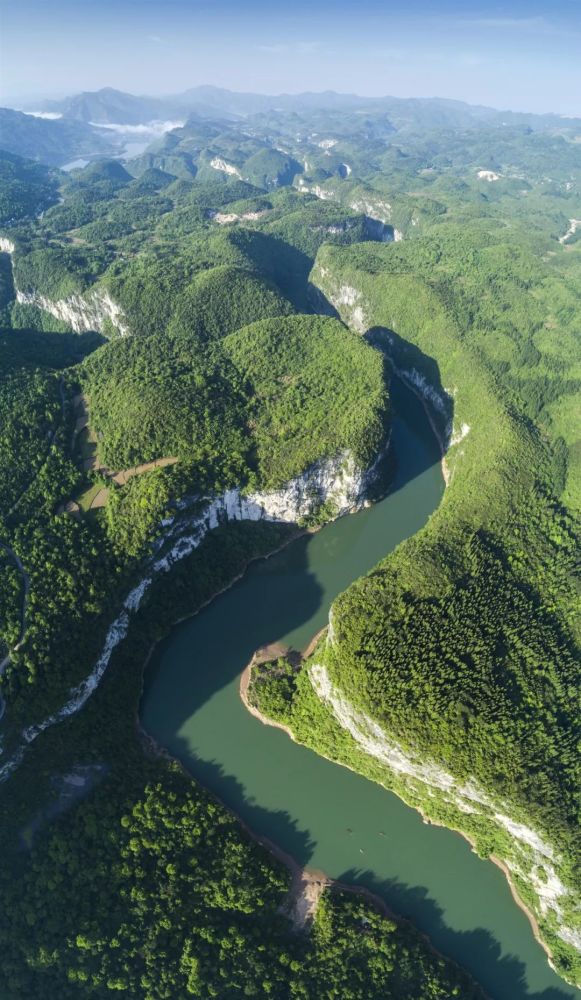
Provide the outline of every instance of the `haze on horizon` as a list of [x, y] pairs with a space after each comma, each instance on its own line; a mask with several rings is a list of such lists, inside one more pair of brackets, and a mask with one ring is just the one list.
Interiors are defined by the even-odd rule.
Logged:
[[174, 0], [63, 0], [20, 0], [19, 5], [0, 0], [0, 103], [15, 106], [108, 86], [138, 94], [174, 94], [202, 83], [238, 90], [272, 94], [332, 90], [369, 96], [444, 97], [520, 111], [549, 112], [581, 116], [581, 8], [577, 0], [510, 0], [504, 5], [443, 0], [436, 4], [427, 0], [411, 0], [406, 4], [383, 0], [364, 0], [356, 7], [345, 0], [322, 0], [314, 6], [305, 0], [296, 0], [290, 13], [262, 0]]

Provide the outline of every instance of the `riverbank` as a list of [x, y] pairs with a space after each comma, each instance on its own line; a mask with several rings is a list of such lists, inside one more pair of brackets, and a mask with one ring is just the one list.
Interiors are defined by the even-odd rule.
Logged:
[[313, 652], [321, 638], [328, 631], [328, 625], [317, 632], [303, 652], [292, 651], [287, 647], [277, 642], [260, 647], [253, 655], [251, 660], [240, 676], [240, 697], [247, 711], [262, 723], [282, 730], [295, 742], [297, 742], [290, 728], [275, 720], [269, 719], [261, 713], [259, 709], [251, 703], [248, 695], [252, 677], [252, 671], [255, 666], [286, 656], [292, 652], [299, 662], [307, 659]]
[[[265, 726], [281, 729], [298, 745], [305, 746], [296, 737], [289, 726], [269, 718], [256, 706], [249, 701], [249, 691], [252, 679], [252, 671], [254, 667], [285, 654], [284, 650], [275, 652], [275, 656], [268, 656], [269, 651], [279, 644], [259, 648], [242, 673], [240, 679], [240, 698], [246, 709]], [[489, 855], [488, 860], [501, 870], [507, 881], [513, 900], [529, 921], [535, 939], [547, 956], [550, 966], [554, 971], [553, 956], [549, 947], [542, 937], [536, 916], [519, 895], [506, 862], [494, 855]], [[418, 812], [425, 824], [448, 830], [461, 836], [470, 846], [473, 853], [479, 856], [474, 839], [466, 832], [456, 827], [450, 826], [429, 817], [421, 807], [407, 800], [402, 796], [398, 796], [406, 805]], [[302, 663], [308, 659], [318, 644], [326, 628], [318, 631], [300, 656]], [[317, 750], [313, 752], [331, 762], [345, 768], [355, 774], [362, 776], [356, 769]], [[348, 891], [359, 891], [358, 887], [350, 887], [338, 882], [333, 884]], [[369, 894], [376, 904], [384, 904], [382, 900], [367, 890], [361, 890]], [[376, 782], [382, 787], [389, 791], [382, 783]], [[388, 910], [389, 915], [394, 915]]]
[[[323, 871], [308, 865], [303, 866], [291, 855], [268, 837], [255, 831], [236, 810], [227, 805], [215, 792], [209, 792], [234, 817], [251, 840], [266, 850], [290, 872], [290, 885], [278, 911], [289, 919], [296, 933], [308, 933], [316, 917], [317, 908], [322, 895], [327, 891], [338, 894], [347, 893], [367, 902], [384, 917], [400, 927], [404, 927], [422, 939], [431, 951], [445, 962], [453, 962], [477, 986], [485, 1000], [493, 1000], [483, 989], [457, 959], [452, 958], [435, 947], [428, 934], [418, 929], [411, 920], [391, 909], [385, 900], [364, 886], [351, 885], [329, 876]], [[140, 726], [140, 732], [150, 752], [177, 767], [190, 780], [194, 780], [186, 765], [158, 743]], [[284, 729], [296, 743], [291, 731], [264, 716], [246, 701], [251, 669], [249, 663], [240, 679], [240, 688], [245, 706], [266, 725]], [[271, 643], [257, 650], [255, 662], [267, 662], [269, 652], [279, 656], [283, 653], [282, 643]], [[326, 630], [326, 626], [315, 635], [304, 652], [311, 651]], [[149, 663], [154, 646], [148, 655], [145, 666]]]
[[[350, 885], [330, 877], [324, 872], [307, 868], [301, 868], [293, 858], [264, 838], [257, 836], [240, 820], [251, 836], [270, 850], [289, 867], [293, 879], [289, 893], [289, 912], [298, 907], [300, 912], [303, 907], [308, 914], [309, 919], [313, 919], [318, 901], [322, 892], [327, 888], [331, 891], [346, 892], [367, 900], [387, 918], [414, 929], [429, 945], [432, 950], [442, 958], [449, 961], [450, 957], [445, 955], [434, 946], [429, 936], [419, 931], [409, 920], [392, 910], [382, 898], [363, 886]], [[264, 725], [283, 730], [296, 745], [301, 745], [289, 727], [266, 716], [255, 706], [250, 703], [248, 696], [253, 667], [274, 657], [267, 654], [272, 650], [277, 657], [283, 655], [281, 643], [274, 643], [258, 649], [240, 676], [239, 692], [241, 700], [247, 710]], [[328, 630], [326, 626], [318, 631], [302, 653], [301, 657], [304, 661], [311, 655], [322, 636]], [[319, 754], [332, 763], [338, 763], [325, 755]], [[341, 765], [357, 774], [355, 770], [347, 765]], [[491, 1000], [486, 993], [485, 1000]]]
[[490, 855], [488, 859], [502, 871], [506, 878], [514, 901], [526, 916], [531, 925], [535, 939], [548, 956], [550, 966], [554, 969], [552, 953], [548, 946], [541, 936], [539, 925], [535, 916], [523, 901], [519, 895], [512, 879], [510, 870], [503, 860], [494, 855]]

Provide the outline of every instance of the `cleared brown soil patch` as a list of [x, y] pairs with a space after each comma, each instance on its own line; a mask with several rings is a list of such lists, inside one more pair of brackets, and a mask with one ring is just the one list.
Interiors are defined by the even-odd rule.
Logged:
[[178, 462], [178, 457], [172, 456], [157, 459], [151, 462], [145, 463], [132, 468], [126, 469], [110, 475], [110, 478], [119, 485], [124, 485], [127, 481], [135, 476], [151, 471], [157, 468], [163, 468], [174, 464]]
[[101, 508], [105, 506], [107, 502], [109, 494], [109, 490], [106, 488], [101, 488], [93, 499], [89, 509], [93, 510], [99, 508]]

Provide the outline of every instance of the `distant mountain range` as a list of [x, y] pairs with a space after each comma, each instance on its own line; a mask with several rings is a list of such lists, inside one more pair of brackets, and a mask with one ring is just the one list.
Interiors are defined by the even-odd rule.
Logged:
[[437, 98], [419, 99], [406, 99], [387, 96], [372, 98], [334, 92], [270, 95], [234, 92], [226, 89], [205, 85], [189, 89], [180, 94], [167, 97], [137, 96], [110, 88], [78, 94], [59, 101], [46, 101], [42, 107], [44, 111], [62, 114], [64, 118], [86, 123], [135, 125], [157, 120], [180, 118], [195, 114], [205, 117], [237, 118], [275, 111], [335, 110], [339, 109], [381, 111], [389, 115], [397, 129], [405, 127], [475, 127], [507, 124], [541, 130], [573, 125], [574, 121], [555, 114], [540, 115], [498, 110], [482, 106], [473, 106], [461, 101]]
[[[239, 173], [247, 158], [266, 146], [273, 147], [266, 167], [267, 187], [298, 167], [295, 163], [271, 163], [275, 150], [286, 154], [294, 144], [297, 132], [307, 136], [330, 130], [345, 140], [357, 132], [360, 141], [385, 143], [388, 135], [426, 134], [436, 130], [502, 130], [503, 136], [512, 131], [576, 133], [581, 130], [581, 119], [566, 119], [556, 115], [539, 115], [501, 111], [445, 99], [368, 98], [331, 92], [273, 96], [234, 92], [211, 86], [200, 86], [170, 97], [137, 96], [110, 88], [78, 94], [59, 101], [50, 101], [26, 113], [6, 108], [0, 110], [0, 149], [53, 166], [62, 166], [79, 158], [122, 156], [127, 143], [136, 146], [132, 139], [139, 139], [142, 149], [158, 135], [187, 123], [189, 132], [167, 133], [148, 149], [154, 157], [149, 166], [162, 167], [176, 144], [186, 142], [180, 149], [180, 171], [193, 172], [182, 156], [193, 154], [197, 163], [201, 151], [208, 150], [207, 160], [224, 155], [228, 163], [225, 169]], [[216, 137], [238, 127], [240, 132], [237, 140], [223, 142], [211, 152]], [[330, 162], [330, 148], [320, 166], [325, 175], [347, 167]], [[262, 136], [260, 147], [251, 147], [254, 134]], [[343, 155], [354, 155], [349, 147]]]
[[0, 149], [44, 163], [51, 166], [60, 166], [79, 157], [114, 155], [120, 146], [115, 136], [102, 130], [95, 129], [85, 122], [64, 117], [57, 120], [45, 119], [6, 108], [0, 108]]

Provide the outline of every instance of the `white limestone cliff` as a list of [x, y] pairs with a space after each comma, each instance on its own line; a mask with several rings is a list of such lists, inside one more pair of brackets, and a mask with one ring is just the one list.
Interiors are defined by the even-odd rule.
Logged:
[[215, 170], [240, 178], [242, 177], [240, 170], [232, 164], [219, 157], [214, 157], [210, 162], [210, 166]]
[[91, 330], [104, 333], [105, 320], [109, 320], [122, 336], [129, 334], [126, 318], [121, 307], [114, 302], [106, 289], [96, 288], [83, 294], [75, 293], [62, 299], [53, 300], [35, 291], [27, 293], [16, 288], [16, 298], [19, 303], [37, 307], [66, 323], [77, 333]]
[[581, 227], [581, 220], [577, 219], [569, 219], [569, 226], [566, 232], [559, 238], [559, 242], [563, 244], [567, 243], [570, 238], [575, 235], [578, 227]]
[[[309, 669], [309, 679], [318, 698], [326, 705], [341, 728], [348, 733], [362, 751], [394, 772], [411, 793], [421, 791], [432, 797], [436, 793], [448, 804], [464, 814], [471, 814], [508, 832], [511, 837], [511, 849], [502, 860], [510, 873], [526, 881], [537, 895], [537, 908], [541, 917], [552, 915], [557, 924], [556, 933], [563, 940], [581, 952], [581, 926], [571, 927], [564, 923], [563, 905], [571, 894], [557, 872], [562, 858], [544, 836], [527, 825], [507, 815], [511, 807], [506, 802], [497, 802], [473, 779], [463, 783], [420, 751], [406, 748], [373, 719], [355, 706], [333, 682], [324, 664], [314, 662]], [[327, 644], [336, 642], [331, 630], [327, 636]]]
[[[16, 301], [21, 304], [39, 308], [67, 324], [76, 332], [95, 331], [103, 333], [106, 319], [115, 327], [122, 336], [129, 334], [126, 317], [121, 307], [115, 303], [105, 288], [93, 288], [84, 293], [74, 293], [64, 298], [54, 300], [36, 291], [23, 291], [15, 286]], [[0, 237], [0, 252], [7, 253], [12, 256], [15, 252], [15, 244], [8, 237]]]
[[183, 521], [166, 520], [164, 533], [159, 540], [170, 548], [164, 554], [152, 559], [147, 574], [128, 594], [119, 613], [108, 629], [101, 654], [89, 675], [69, 692], [69, 698], [60, 709], [40, 722], [24, 729], [22, 735], [23, 743], [0, 768], [0, 783], [8, 778], [19, 766], [29, 745], [44, 731], [79, 711], [97, 688], [108, 666], [113, 651], [128, 633], [131, 614], [138, 610], [145, 595], [159, 574], [168, 572], [175, 564], [192, 553], [202, 542], [207, 533], [221, 524], [235, 520], [268, 521], [294, 524], [310, 514], [316, 513], [322, 504], [332, 505], [332, 516], [337, 517], [365, 505], [367, 490], [375, 478], [377, 462], [368, 470], [362, 470], [349, 452], [344, 451], [334, 457], [321, 460], [276, 491], [245, 494], [239, 489], [232, 489], [217, 497], [205, 499], [205, 506], [198, 514]]

